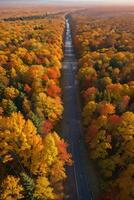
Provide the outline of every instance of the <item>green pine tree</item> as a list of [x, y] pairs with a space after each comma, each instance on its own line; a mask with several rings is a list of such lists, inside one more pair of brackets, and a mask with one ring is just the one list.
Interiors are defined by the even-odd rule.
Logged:
[[22, 173], [21, 176], [21, 182], [25, 192], [24, 193], [24, 199], [27, 200], [37, 200], [37, 198], [35, 198], [33, 194], [34, 194], [34, 189], [35, 187], [34, 180], [25, 173]]

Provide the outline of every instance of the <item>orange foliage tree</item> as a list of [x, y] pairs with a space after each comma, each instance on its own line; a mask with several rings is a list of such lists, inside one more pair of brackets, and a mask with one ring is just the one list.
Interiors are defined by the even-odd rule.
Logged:
[[133, 162], [134, 158], [134, 140], [133, 129], [134, 121], [133, 123], [134, 113], [134, 86], [133, 82], [134, 62], [134, 39], [133, 34], [134, 24], [130, 22], [134, 20], [134, 16], [122, 16], [107, 18], [107, 12], [105, 18], [91, 17], [88, 13], [88, 9], [86, 10], [77, 13], [70, 16], [73, 33], [73, 40], [77, 54], [79, 58], [79, 62], [78, 79], [80, 83], [80, 88], [83, 99], [83, 107], [82, 111], [83, 121], [85, 128], [85, 139], [88, 145], [91, 158], [97, 162], [102, 182], [102, 200], [132, 200], [134, 197], [134, 189], [133, 185], [134, 179], [134, 166]]

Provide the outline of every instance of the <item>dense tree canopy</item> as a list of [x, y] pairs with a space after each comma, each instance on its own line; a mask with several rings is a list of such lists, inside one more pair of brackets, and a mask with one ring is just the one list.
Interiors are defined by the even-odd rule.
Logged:
[[56, 17], [37, 20], [6, 22], [0, 22], [0, 200], [16, 200], [20, 199], [35, 200], [59, 200], [63, 199], [63, 183], [66, 177], [65, 165], [71, 165], [71, 156], [67, 151], [67, 144], [58, 135], [55, 131], [57, 128], [59, 120], [62, 118], [63, 106], [61, 98], [60, 79], [61, 60], [63, 56], [62, 47], [63, 34], [65, 25], [64, 19], [62, 16]]
[[71, 15], [71, 20], [73, 33], [73, 40], [79, 61], [79, 66], [78, 77], [80, 85], [83, 103], [83, 121], [85, 128], [85, 139], [92, 159], [96, 161], [102, 180], [101, 188], [104, 192], [103, 200], [130, 200], [134, 199], [134, 139], [134, 79], [134, 17], [129, 15], [129, 16], [112, 17], [108, 18], [106, 16], [101, 18], [88, 16], [88, 11], [82, 12], [81, 10], [81, 16], [79, 12]]

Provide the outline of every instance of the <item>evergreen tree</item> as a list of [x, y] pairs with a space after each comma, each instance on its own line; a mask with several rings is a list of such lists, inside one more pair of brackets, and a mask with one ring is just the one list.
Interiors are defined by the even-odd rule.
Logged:
[[37, 200], [37, 198], [33, 196], [34, 192], [35, 184], [34, 185], [34, 180], [29, 176], [25, 173], [22, 173], [21, 176], [21, 180], [24, 190], [24, 199], [27, 200]]

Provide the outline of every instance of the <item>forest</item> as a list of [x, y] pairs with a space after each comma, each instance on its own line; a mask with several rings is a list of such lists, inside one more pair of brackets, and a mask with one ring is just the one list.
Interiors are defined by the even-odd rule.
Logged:
[[63, 184], [66, 174], [65, 165], [72, 165], [71, 156], [67, 151], [67, 145], [56, 132], [56, 127], [62, 116], [63, 110], [63, 105], [61, 97], [60, 78], [61, 74], [60, 70], [61, 66], [61, 60], [63, 56], [62, 46], [63, 41], [62, 40], [65, 24], [64, 19], [61, 17], [52, 19], [46, 19], [29, 21], [3, 22], [0, 23], [0, 180], [1, 184], [0, 189], [0, 199], [4, 200], [31, 199], [62, 199], [63, 193]]
[[0, 20], [0, 200], [109, 200], [134, 200], [134, 15], [132, 14], [134, 7], [126, 7], [125, 9], [115, 8], [100, 8], [95, 7], [92, 9], [70, 6], [64, 7], [60, 6], [30, 7], [23, 11], [19, 8], [13, 10], [12, 7], [1, 9]]
[[77, 76], [80, 84], [80, 89], [82, 105], [82, 114], [84, 129], [84, 135], [90, 157], [93, 159], [97, 166], [101, 180], [101, 189], [104, 193], [101, 199], [108, 200], [114, 199], [115, 200], [132, 200], [134, 197], [134, 123], [134, 47], [134, 16], [107, 17], [101, 18], [88, 16], [87, 12], [86, 14], [81, 12], [81, 16], [79, 13], [71, 16], [71, 22], [73, 34], [73, 40], [77, 55], [79, 68]]

